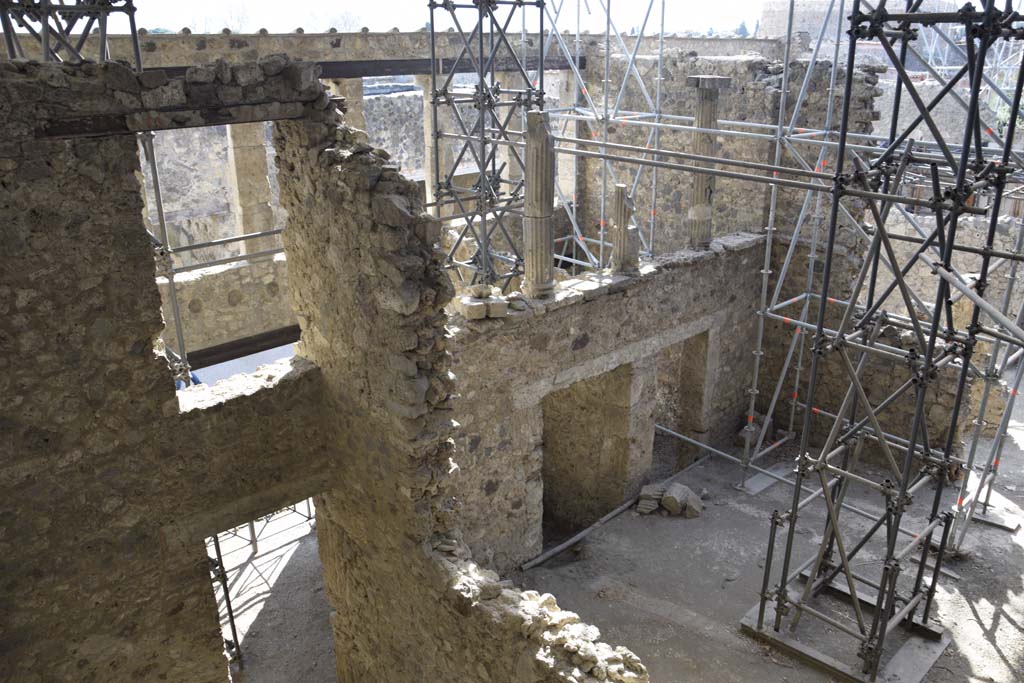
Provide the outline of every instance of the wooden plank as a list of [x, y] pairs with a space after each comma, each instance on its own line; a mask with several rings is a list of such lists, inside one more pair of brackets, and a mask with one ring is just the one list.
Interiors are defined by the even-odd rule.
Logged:
[[295, 342], [299, 340], [301, 331], [299, 325], [293, 325], [246, 337], [229, 342], [189, 352], [188, 358], [191, 369], [195, 370], [236, 359]]

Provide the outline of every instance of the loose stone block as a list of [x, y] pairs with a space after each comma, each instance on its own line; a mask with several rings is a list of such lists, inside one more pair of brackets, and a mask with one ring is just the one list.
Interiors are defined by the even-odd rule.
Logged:
[[249, 63], [243, 64], [232, 66], [232, 74], [234, 82], [243, 87], [263, 82], [265, 79], [265, 75], [262, 69], [258, 64]]
[[206, 84], [213, 83], [217, 76], [216, 71], [213, 66], [205, 65], [190, 66], [186, 71], [185, 77], [187, 83]]
[[290, 61], [286, 54], [272, 54], [259, 58], [258, 63], [266, 76], [274, 76], [280, 74]]
[[661, 505], [672, 515], [682, 515], [688, 518], [696, 518], [702, 513], [703, 504], [699, 496], [688, 487], [675, 481], [666, 490], [660, 501]]
[[487, 312], [487, 317], [494, 318], [504, 317], [507, 315], [509, 306], [508, 301], [503, 298], [491, 297], [486, 300]]
[[466, 318], [470, 320], [482, 319], [487, 317], [487, 305], [486, 301], [466, 296], [458, 298], [457, 310]]

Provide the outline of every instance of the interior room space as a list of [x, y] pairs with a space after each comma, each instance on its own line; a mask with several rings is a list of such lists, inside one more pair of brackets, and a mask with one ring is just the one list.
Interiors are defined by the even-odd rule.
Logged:
[[700, 4], [650, 0], [395, 0], [389, 3], [156, 0], [0, 0], [0, 682], [221, 683], [761, 683], [1012, 683], [1024, 679], [1024, 362], [1024, 118], [1024, 20], [1019, 1], [752, 0]]

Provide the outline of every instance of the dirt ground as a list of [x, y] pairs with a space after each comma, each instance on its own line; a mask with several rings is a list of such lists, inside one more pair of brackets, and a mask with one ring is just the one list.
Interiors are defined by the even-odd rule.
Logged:
[[[305, 516], [307, 506], [303, 501], [294, 508], [299, 512], [282, 511], [269, 518], [256, 521], [257, 549], [253, 554], [247, 527], [241, 527], [220, 536], [225, 565], [228, 569], [230, 592], [242, 654], [241, 666], [230, 666], [231, 680], [236, 683], [332, 683], [336, 680], [332, 636], [315, 531]], [[218, 589], [217, 595], [225, 637], [230, 637], [224, 601]]]

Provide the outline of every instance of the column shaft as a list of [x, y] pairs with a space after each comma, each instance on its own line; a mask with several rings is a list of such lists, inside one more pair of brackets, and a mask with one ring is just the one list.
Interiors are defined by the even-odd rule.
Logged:
[[526, 167], [524, 209], [525, 276], [522, 289], [529, 298], [543, 298], [551, 295], [554, 287], [552, 222], [554, 201], [555, 165], [553, 140], [547, 127], [545, 113], [538, 111], [527, 112], [527, 142], [525, 163]]
[[[715, 176], [708, 174], [694, 174], [689, 207], [687, 208], [686, 225], [691, 248], [704, 248], [709, 244], [712, 238], [713, 197], [715, 188]], [[697, 88], [697, 106], [695, 116], [695, 127], [705, 129], [718, 129], [718, 108], [719, 90], [728, 86], [731, 79], [726, 77], [706, 76], [701, 75], [688, 77], [688, 84]], [[715, 154], [716, 138], [714, 133], [698, 132], [694, 133], [692, 151], [695, 154], [711, 156]]]
[[632, 212], [632, 202], [628, 195], [628, 190], [625, 184], [620, 183], [615, 185], [612, 201], [612, 240], [613, 244], [612, 263], [612, 272], [620, 274], [635, 274], [638, 270], [639, 248], [639, 237], [636, 227], [630, 227], [629, 223]]

